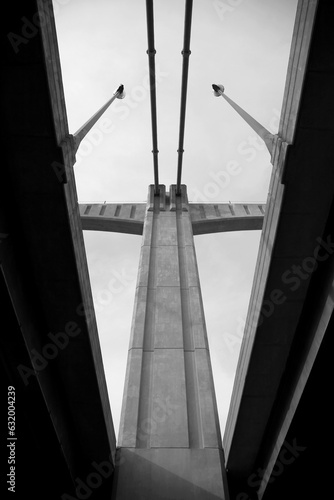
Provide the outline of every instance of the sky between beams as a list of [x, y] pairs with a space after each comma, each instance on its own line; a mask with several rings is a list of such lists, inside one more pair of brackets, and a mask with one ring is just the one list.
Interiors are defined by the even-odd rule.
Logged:
[[[187, 184], [189, 201], [215, 202], [230, 201], [266, 202], [272, 166], [269, 155], [263, 143], [222, 98], [213, 98], [211, 83], [224, 83], [226, 94], [275, 134], [278, 128], [297, 0], [195, 0], [193, 8], [182, 182]], [[70, 132], [74, 132], [107, 101], [120, 83], [124, 83], [127, 95], [124, 100], [114, 102], [105, 114], [104, 130], [99, 121], [78, 150], [75, 171], [79, 201], [146, 201], [149, 184], [153, 183], [153, 171], [147, 48], [145, 0], [53, 0]], [[260, 231], [195, 236], [196, 248], [221, 427], [223, 431], [225, 425], [253, 278], [260, 236]], [[136, 236], [88, 231], [84, 234], [87, 256], [111, 407], [116, 431], [118, 430], [141, 238]], [[154, 5], [157, 88], [159, 169], [160, 183], [168, 186], [176, 183], [178, 132], [179, 123], [184, 13], [185, 2], [180, 0], [155, 0]]]

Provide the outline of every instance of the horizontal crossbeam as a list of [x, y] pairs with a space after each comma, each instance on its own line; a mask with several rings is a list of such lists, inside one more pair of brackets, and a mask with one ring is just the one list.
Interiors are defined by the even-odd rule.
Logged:
[[87, 230], [115, 232], [141, 235], [143, 232], [144, 220], [146, 209], [146, 203], [130, 204], [111, 204], [80, 204], [79, 207], [81, 217], [82, 227], [83, 230]]
[[250, 230], [258, 230], [262, 229], [265, 208], [265, 204], [234, 204], [230, 203], [220, 204], [194, 204], [190, 203], [189, 206], [192, 225], [194, 235], [209, 234], [219, 232], [239, 231]]
[[[189, 203], [190, 216], [194, 235], [209, 234], [211, 233], [222, 232], [252, 230], [260, 230], [262, 227], [265, 208], [265, 204], [235, 204], [231, 203], [209, 204], [205, 204]], [[141, 235], [143, 231], [145, 214], [147, 209], [147, 203], [127, 204], [111, 204], [80, 204], [79, 206], [83, 230], [89, 230], [115, 232]]]

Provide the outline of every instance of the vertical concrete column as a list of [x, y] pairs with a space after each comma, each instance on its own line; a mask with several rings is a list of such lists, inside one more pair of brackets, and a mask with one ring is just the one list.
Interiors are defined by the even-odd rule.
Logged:
[[181, 188], [181, 196], [177, 196], [173, 185], [167, 194], [164, 186], [160, 186], [160, 196], [154, 196], [154, 186], [150, 186], [141, 251], [122, 411], [119, 438], [119, 447], [113, 493], [113, 499], [139, 499], [151, 500], [181, 498], [185, 500], [194, 498], [207, 499], [226, 498], [224, 463], [203, 309], [186, 189], [184, 184]]

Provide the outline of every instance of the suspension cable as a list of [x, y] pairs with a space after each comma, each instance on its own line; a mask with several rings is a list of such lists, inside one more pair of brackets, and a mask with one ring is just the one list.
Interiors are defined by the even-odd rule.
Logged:
[[154, 25], [153, 4], [153, 0], [146, 0], [147, 29], [148, 43], [148, 48], [147, 52], [149, 60], [149, 70], [150, 90], [151, 112], [152, 133], [153, 155], [154, 177], [154, 191], [157, 196], [159, 193], [159, 186], [158, 163], [158, 156], [157, 125], [157, 117], [156, 94], [156, 84], [155, 61], [155, 57], [156, 51], [154, 45]]
[[185, 11], [184, 38], [183, 49], [181, 53], [183, 57], [181, 92], [180, 119], [179, 135], [178, 156], [177, 179], [176, 190], [176, 194], [180, 195], [181, 191], [181, 180], [182, 168], [184, 137], [185, 123], [186, 107], [187, 89], [188, 77], [189, 57], [191, 53], [190, 48], [190, 41], [191, 29], [193, 0], [186, 0]]

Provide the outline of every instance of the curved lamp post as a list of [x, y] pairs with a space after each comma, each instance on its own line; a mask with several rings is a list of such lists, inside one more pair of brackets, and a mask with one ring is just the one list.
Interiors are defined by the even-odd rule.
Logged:
[[98, 120], [110, 105], [115, 99], [123, 99], [125, 96], [124, 86], [122, 83], [114, 92], [112, 97], [108, 100], [106, 104], [104, 105], [73, 135], [74, 141], [74, 152], [77, 151], [80, 144], [83, 139]]
[[225, 90], [223, 84], [212, 84], [213, 94], [217, 97], [222, 96], [237, 112], [251, 127], [264, 141], [269, 152], [271, 155], [273, 151], [274, 137], [276, 137], [272, 134], [263, 126], [244, 110], [225, 94]]

